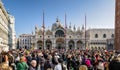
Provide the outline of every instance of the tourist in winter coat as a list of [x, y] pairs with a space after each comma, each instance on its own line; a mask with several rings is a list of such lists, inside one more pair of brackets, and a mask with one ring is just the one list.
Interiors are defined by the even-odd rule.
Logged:
[[36, 65], [37, 67], [37, 63], [36, 60], [32, 60], [31, 63], [30, 68], [29, 66], [29, 70], [37, 70]]
[[17, 66], [17, 70], [28, 70], [28, 66], [26, 62], [25, 61], [25, 57], [23, 55], [21, 58], [20, 56], [20, 61], [17, 65], [16, 68]]

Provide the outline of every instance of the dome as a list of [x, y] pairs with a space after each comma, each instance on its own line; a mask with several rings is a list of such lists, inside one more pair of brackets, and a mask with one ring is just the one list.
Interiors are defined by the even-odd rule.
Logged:
[[55, 29], [63, 29], [64, 31], [64, 28], [60, 25]]
[[55, 22], [52, 26], [52, 31], [56, 29], [57, 28], [57, 24]]
[[56, 21], [52, 26], [52, 31], [53, 31], [60, 26], [62, 27], [61, 23], [58, 19], [57, 17]]

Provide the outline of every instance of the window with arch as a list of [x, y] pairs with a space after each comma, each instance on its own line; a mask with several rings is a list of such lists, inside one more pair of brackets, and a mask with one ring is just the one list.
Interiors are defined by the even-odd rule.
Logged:
[[113, 35], [112, 33], [111, 38], [114, 38], [114, 34]]
[[100, 46], [97, 48], [100, 49]]
[[65, 35], [64, 31], [60, 30], [57, 30], [55, 33], [55, 37], [65, 37]]
[[98, 34], [95, 34], [95, 38], [98, 38]]
[[25, 38], [25, 44], [27, 44], [27, 40]]
[[103, 34], [103, 38], [106, 38], [106, 34]]
[[91, 46], [91, 49], [93, 49], [93, 46]]
[[24, 38], [23, 40], [23, 45], [24, 43]]
[[95, 46], [96, 51], [97, 50], [97, 46]]

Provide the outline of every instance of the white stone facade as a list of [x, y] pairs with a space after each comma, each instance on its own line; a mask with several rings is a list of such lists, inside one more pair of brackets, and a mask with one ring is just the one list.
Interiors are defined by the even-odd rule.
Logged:
[[0, 51], [3, 50], [8, 51], [9, 50], [10, 38], [11, 36], [9, 34], [10, 30], [9, 32], [9, 23], [10, 25], [9, 19], [9, 15], [7, 11], [5, 9], [2, 2], [0, 0]]
[[88, 37], [88, 46], [89, 44], [88, 48], [92, 48], [96, 49], [105, 48], [107, 47], [107, 40], [113, 38], [114, 38], [114, 29], [88, 29], [87, 31], [88, 35], [87, 39]]
[[34, 39], [35, 39], [34, 35], [30, 34], [23, 34], [21, 35], [20, 35], [18, 39], [19, 43], [19, 47], [17, 48], [24, 48], [29, 49], [34, 46]]
[[9, 49], [16, 49], [16, 38], [15, 25], [15, 20], [14, 16], [10, 15], [9, 16], [9, 22], [10, 20], [9, 27], [9, 32], [10, 38]]

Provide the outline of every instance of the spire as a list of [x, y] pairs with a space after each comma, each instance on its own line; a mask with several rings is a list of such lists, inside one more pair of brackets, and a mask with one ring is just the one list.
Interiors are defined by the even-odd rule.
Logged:
[[35, 31], [37, 28], [37, 26], [35, 26]]
[[85, 32], [86, 30], [86, 13], [85, 15]]
[[36, 24], [35, 26], [35, 34], [37, 34], [38, 30], [38, 28]]
[[59, 22], [58, 16], [57, 15], [56, 22]]
[[84, 30], [84, 25], [82, 25], [82, 30]]
[[65, 29], [67, 29], [67, 20], [66, 22], [67, 18], [66, 20], [67, 17], [65, 12]]
[[61, 26], [61, 24], [58, 18], [58, 15], [56, 19], [57, 27], [60, 26]]
[[76, 30], [75, 24], [73, 28], [74, 30], [75, 32]]
[[69, 29], [71, 29], [71, 23], [70, 21]]

